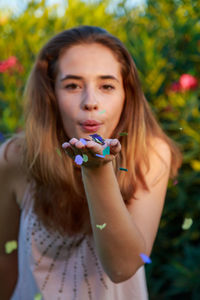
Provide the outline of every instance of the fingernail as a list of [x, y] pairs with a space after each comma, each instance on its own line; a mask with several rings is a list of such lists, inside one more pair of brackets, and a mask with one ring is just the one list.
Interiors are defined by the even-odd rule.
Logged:
[[70, 144], [66, 142], [62, 144], [62, 148], [64, 148], [64, 149], [68, 147], [69, 145]]

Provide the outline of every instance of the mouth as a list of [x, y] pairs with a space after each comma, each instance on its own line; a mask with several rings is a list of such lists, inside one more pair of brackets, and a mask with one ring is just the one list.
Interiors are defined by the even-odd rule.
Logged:
[[86, 132], [94, 132], [98, 131], [101, 126], [101, 124], [89, 125], [84, 125], [82, 124], [80, 125], [83, 131]]

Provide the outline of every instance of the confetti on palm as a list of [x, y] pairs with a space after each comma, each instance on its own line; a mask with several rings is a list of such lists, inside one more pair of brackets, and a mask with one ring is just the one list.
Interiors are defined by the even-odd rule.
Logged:
[[94, 141], [100, 144], [104, 145], [105, 143], [105, 141], [100, 135], [96, 134], [92, 134], [94, 135], [90, 135]]

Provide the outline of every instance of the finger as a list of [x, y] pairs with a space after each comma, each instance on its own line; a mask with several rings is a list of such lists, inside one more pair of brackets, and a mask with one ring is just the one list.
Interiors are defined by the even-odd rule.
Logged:
[[73, 139], [70, 139], [69, 143], [72, 145], [76, 145], [74, 144], [79, 140], [75, 138], [71, 138]]
[[78, 141], [73, 145], [79, 149], [85, 148], [85, 145], [80, 141]]
[[62, 144], [62, 148], [65, 149], [71, 146], [70, 145], [68, 142], [66, 142]]
[[74, 152], [72, 148], [71, 147], [71, 146], [68, 147], [64, 149], [65, 152], [69, 157], [73, 159], [74, 157]]
[[110, 145], [111, 151], [116, 153], [120, 151], [121, 151], [121, 146], [120, 142], [116, 139], [115, 139], [111, 141]]
[[93, 141], [88, 142], [86, 145], [86, 149], [87, 147], [88, 151], [94, 152], [96, 154], [102, 154], [102, 151], [103, 149], [101, 145]]

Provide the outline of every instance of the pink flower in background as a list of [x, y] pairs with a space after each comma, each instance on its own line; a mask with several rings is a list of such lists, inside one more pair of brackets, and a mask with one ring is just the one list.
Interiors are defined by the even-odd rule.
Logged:
[[180, 77], [179, 81], [181, 88], [181, 89], [185, 91], [185, 90], [189, 90], [197, 88], [198, 84], [198, 83], [197, 79], [193, 76], [189, 74], [184, 74]]
[[7, 59], [7, 63], [9, 67], [11, 67], [15, 65], [16, 65], [17, 61], [17, 58], [15, 56], [11, 56], [11, 57]]
[[177, 81], [172, 83], [169, 90], [175, 92], [181, 92], [189, 90], [192, 90], [198, 87], [198, 80], [193, 76], [189, 74], [182, 74], [180, 77], [178, 83]]
[[173, 82], [170, 88], [170, 90], [176, 92], [180, 91], [181, 87], [179, 82]]
[[6, 60], [2, 61], [0, 61], [0, 73], [2, 73], [10, 69], [10, 68], [17, 67], [17, 68], [19, 72], [23, 71], [23, 68], [21, 64], [20, 65], [16, 57], [14, 56], [12, 56], [10, 57]]

